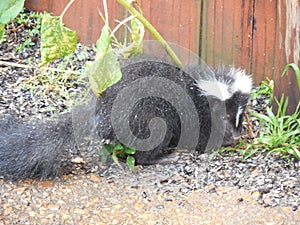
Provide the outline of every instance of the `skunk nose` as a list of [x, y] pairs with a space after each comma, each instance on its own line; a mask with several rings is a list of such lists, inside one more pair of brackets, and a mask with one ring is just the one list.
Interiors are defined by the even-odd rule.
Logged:
[[232, 145], [236, 145], [241, 137], [241, 135], [237, 135], [239, 136], [233, 136], [232, 141], [233, 142]]
[[225, 141], [224, 139], [223, 146], [232, 146], [236, 145], [241, 137], [241, 135], [232, 135], [232, 137], [231, 137]]

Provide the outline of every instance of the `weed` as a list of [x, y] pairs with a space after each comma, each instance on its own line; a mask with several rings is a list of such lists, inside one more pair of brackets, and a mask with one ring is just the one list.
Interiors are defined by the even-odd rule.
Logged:
[[27, 32], [27, 36], [26, 36], [24, 41], [17, 47], [16, 46], [16, 51], [21, 51], [25, 49], [35, 45], [35, 43], [34, 39], [38, 36], [39, 36], [41, 27], [41, 18], [42, 18], [40, 13], [32, 12], [29, 13], [31, 14], [26, 13], [26, 9], [24, 8], [23, 8], [19, 15], [15, 18], [12, 22], [17, 24], [21, 26], [24, 26], [28, 28], [26, 32]]
[[99, 154], [100, 154], [102, 162], [106, 162], [109, 155], [110, 157], [110, 154], [112, 158], [115, 163], [121, 168], [122, 168], [121, 164], [119, 162], [119, 158], [123, 159], [126, 158], [126, 162], [128, 166], [129, 166], [131, 170], [134, 170], [135, 160], [133, 156], [132, 155], [136, 152], [134, 148], [130, 148], [126, 147], [121, 144], [112, 145], [110, 144], [104, 144]]
[[285, 98], [283, 94], [279, 102], [275, 97], [275, 101], [278, 107], [278, 110], [276, 116], [273, 112], [271, 108], [267, 108], [267, 115], [265, 115], [254, 113], [254, 115], [259, 119], [262, 130], [258, 138], [254, 142], [254, 146], [258, 145], [263, 149], [267, 150], [268, 152], [267, 156], [273, 153], [281, 155], [289, 160], [289, 156], [292, 155], [296, 158], [300, 160], [300, 117], [299, 119], [300, 111], [300, 101], [295, 111], [292, 115], [287, 115], [286, 111], [288, 104], [288, 98]]
[[[64, 111], [69, 109], [73, 106], [78, 103], [85, 98], [89, 90], [87, 86], [87, 81], [86, 76], [83, 76], [84, 66], [79, 68], [73, 64], [74, 56], [66, 56], [57, 63], [56, 64], [56, 68], [49, 67], [35, 68], [34, 75], [28, 78], [22, 79], [17, 83], [12, 86], [16, 89], [29, 92], [33, 99], [36, 99], [35, 103], [35, 107], [39, 109], [40, 112], [51, 112]], [[87, 58], [83, 59], [85, 60], [89, 57], [86, 53]], [[84, 55], [82, 53], [82, 58]]]
[[253, 90], [251, 94], [251, 98], [253, 99], [257, 99], [259, 96], [263, 95], [268, 96], [268, 99], [267, 104], [271, 103], [273, 98], [274, 85], [274, 81], [267, 78], [267, 80], [261, 82], [258, 88], [254, 89]]

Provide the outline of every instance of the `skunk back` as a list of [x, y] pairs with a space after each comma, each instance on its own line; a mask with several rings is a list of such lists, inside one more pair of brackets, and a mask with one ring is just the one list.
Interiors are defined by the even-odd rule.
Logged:
[[121, 143], [127, 146], [135, 146], [137, 151], [135, 158], [138, 163], [149, 164], [159, 162], [168, 148], [183, 148], [202, 152], [208, 149], [217, 148], [223, 145], [234, 144], [240, 135], [242, 118], [249, 96], [248, 89], [246, 93], [239, 89], [240, 80], [251, 80], [240, 70], [222, 68], [215, 71], [211, 70], [207, 71], [196, 67], [191, 70], [182, 70], [175, 66], [161, 61], [148, 60], [128, 64], [122, 68], [123, 77], [120, 81], [109, 88], [103, 93], [102, 98], [98, 100], [96, 114], [98, 123], [97, 130], [101, 139], [107, 139]]

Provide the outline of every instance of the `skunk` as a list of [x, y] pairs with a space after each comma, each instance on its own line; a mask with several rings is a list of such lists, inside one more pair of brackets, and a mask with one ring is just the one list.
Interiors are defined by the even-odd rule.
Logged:
[[[121, 143], [125, 146], [136, 148], [135, 158], [137, 164], [145, 164], [162, 163], [176, 160], [176, 155], [168, 150], [178, 148], [194, 150], [200, 153], [223, 146], [234, 145], [240, 137], [242, 126], [243, 114], [250, 96], [252, 81], [250, 76], [240, 69], [220, 67], [214, 70], [197, 66], [181, 69], [169, 63], [155, 60], [142, 61], [127, 64], [121, 68], [122, 74], [122, 79], [104, 91], [101, 98], [97, 99], [96, 105], [92, 120], [93, 126], [99, 140], [109, 140], [116, 143]], [[29, 177], [45, 179], [53, 178], [61, 174], [63, 162], [66, 158], [68, 149], [75, 147], [75, 135], [73, 127], [71, 114], [64, 114], [55, 120], [39, 120], [21, 121], [9, 116], [0, 122], [0, 176], [15, 179], [24, 179]]]

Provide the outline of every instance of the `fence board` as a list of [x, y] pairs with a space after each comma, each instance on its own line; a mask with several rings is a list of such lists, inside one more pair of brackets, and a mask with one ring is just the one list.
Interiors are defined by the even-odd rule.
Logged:
[[275, 53], [274, 66], [274, 78], [276, 87], [275, 90], [275, 95], [279, 98], [283, 92], [289, 98], [290, 105], [289, 112], [293, 112], [300, 99], [300, 92], [297, 86], [295, 74], [293, 70], [289, 70], [289, 73], [283, 78], [280, 76], [286, 64], [294, 62], [300, 67], [300, 2], [295, 0], [278, 0], [277, 3], [276, 35]]
[[[159, 0], [154, 1], [148, 0], [141, 0], [137, 1], [141, 6], [144, 15], [168, 42], [173, 42], [194, 52], [198, 52], [199, 46], [199, 21], [200, 5], [198, 0], [187, 1], [175, 0], [171, 1]], [[98, 38], [103, 24], [99, 16], [98, 9], [99, 9], [103, 12], [102, 0], [76, 0], [68, 10], [64, 17], [63, 22], [71, 29], [77, 31], [80, 41], [87, 44], [94, 44]], [[25, 6], [36, 11], [44, 11], [53, 12], [54, 15], [59, 15], [68, 3], [70, 0], [27, 0]], [[114, 23], [114, 19], [122, 20], [129, 14], [115, 1], [107, 1], [110, 21], [111, 26], [114, 27], [116, 23]], [[147, 31], [146, 35], [146, 39], [153, 39]]]
[[[291, 104], [296, 106], [300, 98], [300, 93], [297, 87], [294, 71], [290, 70], [288, 76], [281, 78], [282, 71], [287, 63], [293, 62], [300, 65], [300, 2], [296, 0], [191, 0], [184, 1], [180, 0], [138, 0], [145, 16], [163, 36], [166, 40], [177, 44], [199, 54], [202, 59], [212, 66], [216, 66], [222, 63], [226, 65], [232, 64], [246, 69], [248, 73], [252, 73], [256, 84], [267, 77], [275, 80], [275, 92], [278, 97], [284, 92], [289, 95]], [[95, 43], [100, 33], [103, 23], [99, 17], [97, 9], [103, 9], [101, 0], [77, 0], [66, 13], [64, 21], [67, 26], [77, 31], [81, 41], [88, 44]], [[56, 15], [60, 14], [70, 0], [26, 0], [26, 6], [37, 11], [45, 11], [52, 12]], [[125, 10], [115, 1], [107, 1], [111, 23], [115, 19], [121, 20], [127, 16]], [[145, 39], [153, 39], [147, 31]]]

